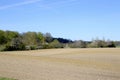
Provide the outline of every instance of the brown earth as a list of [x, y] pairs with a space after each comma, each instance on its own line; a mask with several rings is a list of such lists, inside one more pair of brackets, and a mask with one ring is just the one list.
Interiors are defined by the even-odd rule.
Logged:
[[108, 48], [99, 49], [95, 48], [97, 49], [48, 49], [44, 50], [26, 51], [22, 51], [4, 52], [0, 52], [0, 75], [1, 77], [5, 77], [14, 78], [20, 80], [120, 80], [120, 48], [114, 48], [106, 49]]

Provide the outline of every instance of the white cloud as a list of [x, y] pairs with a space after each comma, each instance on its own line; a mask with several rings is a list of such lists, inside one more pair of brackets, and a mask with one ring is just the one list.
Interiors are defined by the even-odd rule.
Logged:
[[1, 6], [0, 5], [0, 10], [1, 10], [14, 7], [25, 5], [26, 5], [34, 3], [41, 1], [42, 0], [29, 0], [22, 2], [9, 5]]

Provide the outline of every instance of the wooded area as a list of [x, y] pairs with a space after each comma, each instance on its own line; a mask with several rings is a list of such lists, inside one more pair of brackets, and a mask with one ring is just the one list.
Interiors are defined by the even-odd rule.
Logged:
[[102, 40], [96, 39], [91, 41], [87, 41], [79, 40], [74, 41], [67, 39], [59, 38], [51, 37], [53, 36], [49, 33], [46, 33], [44, 34], [40, 32], [33, 32], [19, 33], [15, 31], [6, 31], [0, 30], [0, 51], [6, 51], [21, 50], [28, 50], [43, 49], [58, 48], [101, 48], [112, 47], [116, 47], [120, 45], [120, 42], [118, 41]]

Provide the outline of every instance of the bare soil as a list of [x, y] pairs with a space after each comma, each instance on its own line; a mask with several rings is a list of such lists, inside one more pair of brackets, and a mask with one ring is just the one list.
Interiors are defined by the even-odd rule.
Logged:
[[7, 77], [16, 79], [21, 80], [120, 80], [120, 48], [103, 48], [101, 49], [95, 48], [93, 49], [48, 49], [44, 50], [26, 51], [22, 51], [4, 52], [0, 52], [0, 77]]

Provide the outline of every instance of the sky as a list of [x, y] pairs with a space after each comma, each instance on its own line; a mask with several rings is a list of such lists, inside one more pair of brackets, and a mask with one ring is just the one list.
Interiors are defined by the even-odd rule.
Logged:
[[96, 38], [103, 39], [103, 38], [111, 40], [120, 40], [120, 0], [0, 0], [0, 29], [2, 30], [6, 30], [17, 31], [21, 33], [31, 31], [40, 32], [44, 33], [49, 32], [54, 37], [60, 37], [69, 39], [74, 40], [87, 40], [85, 41], [91, 40]]

